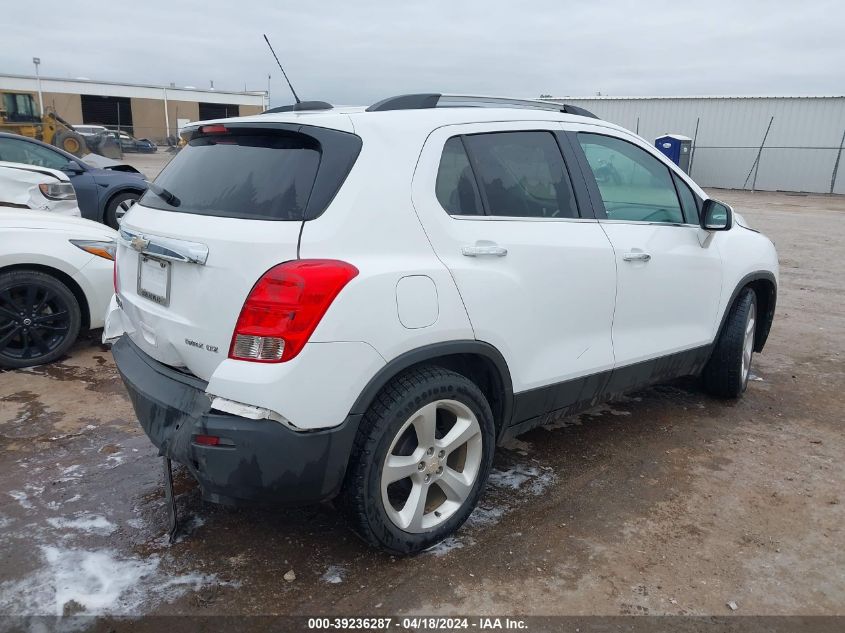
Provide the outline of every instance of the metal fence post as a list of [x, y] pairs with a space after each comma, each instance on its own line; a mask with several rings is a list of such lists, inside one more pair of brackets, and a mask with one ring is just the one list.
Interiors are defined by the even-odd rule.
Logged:
[[743, 186], [743, 190], [747, 186], [748, 182], [753, 172], [754, 175], [751, 191], [755, 191], [757, 175], [759, 171], [759, 165], [763, 148], [772, 125], [774, 116], [771, 117], [755, 159]]
[[843, 150], [843, 145], [845, 145], [845, 130], [843, 130], [843, 134], [839, 146], [832, 173], [829, 193], [833, 194], [839, 166], [841, 157]]

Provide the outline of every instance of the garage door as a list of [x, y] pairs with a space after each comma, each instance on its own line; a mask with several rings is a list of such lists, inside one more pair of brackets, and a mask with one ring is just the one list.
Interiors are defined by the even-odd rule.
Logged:
[[81, 95], [81, 102], [83, 123], [101, 125], [112, 127], [120, 126], [120, 129], [132, 133], [132, 113], [130, 99], [126, 97], [111, 97], [92, 95]]
[[239, 105], [207, 103], [199, 102], [199, 120], [205, 120], [222, 118], [235, 117], [239, 116]]

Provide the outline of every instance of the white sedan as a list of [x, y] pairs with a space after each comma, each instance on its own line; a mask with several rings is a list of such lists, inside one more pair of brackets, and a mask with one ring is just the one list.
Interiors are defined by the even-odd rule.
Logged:
[[113, 292], [113, 263], [117, 233], [109, 227], [87, 220], [48, 212], [0, 206], [0, 367], [19, 368], [52, 362], [65, 354], [81, 330], [102, 327], [105, 312]]
[[0, 161], [0, 205], [48, 211], [65, 215], [79, 217], [81, 213], [78, 206], [76, 192], [67, 174], [59, 170], [33, 165], [4, 161]]

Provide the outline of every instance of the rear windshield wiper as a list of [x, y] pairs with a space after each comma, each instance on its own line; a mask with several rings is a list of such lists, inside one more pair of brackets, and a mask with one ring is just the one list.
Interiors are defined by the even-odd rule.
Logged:
[[149, 183], [148, 188], [155, 194], [164, 200], [169, 205], [173, 207], [179, 207], [181, 204], [181, 200], [170, 191], [154, 183]]

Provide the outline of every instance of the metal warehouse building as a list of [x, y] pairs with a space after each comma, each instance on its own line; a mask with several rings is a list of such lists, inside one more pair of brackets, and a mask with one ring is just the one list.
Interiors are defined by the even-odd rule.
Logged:
[[628, 128], [651, 142], [665, 133], [677, 133], [693, 138], [691, 175], [702, 186], [726, 188], [845, 194], [845, 166], [840, 166], [845, 138], [845, 97], [601, 97], [554, 98], [550, 100], [569, 103], [585, 108], [601, 118]]
[[[264, 111], [266, 92], [235, 92], [138, 84], [128, 84], [77, 79], [73, 80], [41, 77], [40, 81], [45, 109], [52, 109], [71, 124], [96, 124], [108, 126], [117, 126], [140, 138], [149, 138], [161, 143], [170, 135], [175, 135], [184, 124], [193, 121], [233, 116], [243, 116]], [[29, 92], [38, 101], [38, 80], [35, 76], [0, 75], [0, 91]]]

